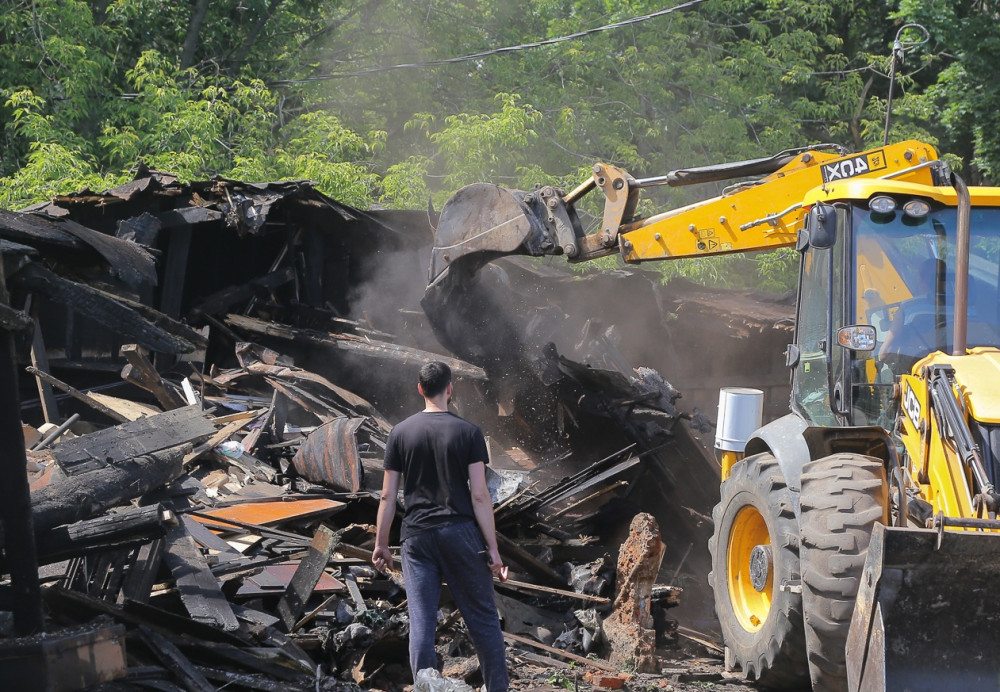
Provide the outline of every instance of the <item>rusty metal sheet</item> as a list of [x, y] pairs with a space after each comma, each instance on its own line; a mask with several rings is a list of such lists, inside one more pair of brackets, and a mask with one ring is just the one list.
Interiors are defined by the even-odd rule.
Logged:
[[[246, 578], [236, 593], [236, 597], [252, 597], [283, 594], [292, 580], [300, 562], [289, 562], [266, 566], [260, 574]], [[326, 593], [347, 591], [344, 583], [332, 576], [324, 572], [320, 576], [317, 584], [312, 593]]]
[[[244, 523], [263, 526], [277, 524], [286, 521], [320, 517], [334, 514], [345, 507], [345, 503], [324, 499], [299, 499], [286, 501], [247, 502], [205, 511], [192, 517], [201, 522], [213, 525], [212, 519], [204, 517], [216, 517], [221, 520], [230, 519]], [[224, 521], [218, 525], [226, 525]]]
[[292, 460], [293, 466], [304, 477], [312, 482], [330, 485], [337, 489], [349, 492], [357, 492], [361, 489], [363, 472], [360, 454], [357, 445], [356, 434], [365, 418], [344, 418], [335, 419], [321, 426], [309, 435]]

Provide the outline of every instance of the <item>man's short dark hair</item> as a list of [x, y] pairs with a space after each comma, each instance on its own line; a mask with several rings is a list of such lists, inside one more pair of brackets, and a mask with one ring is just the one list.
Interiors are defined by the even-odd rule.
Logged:
[[419, 375], [419, 383], [425, 397], [432, 398], [444, 392], [451, 380], [451, 369], [444, 363], [439, 361], [436, 361], [425, 364], [421, 369]]

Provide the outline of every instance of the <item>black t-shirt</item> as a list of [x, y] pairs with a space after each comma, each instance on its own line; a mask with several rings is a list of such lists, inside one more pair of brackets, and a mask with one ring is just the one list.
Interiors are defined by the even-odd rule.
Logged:
[[478, 462], [488, 463], [488, 454], [484, 436], [478, 426], [450, 412], [418, 412], [393, 427], [388, 438], [384, 461], [385, 470], [401, 472], [405, 507], [402, 526], [401, 541], [412, 535], [431, 528], [462, 521], [476, 521], [470, 493], [468, 466]]

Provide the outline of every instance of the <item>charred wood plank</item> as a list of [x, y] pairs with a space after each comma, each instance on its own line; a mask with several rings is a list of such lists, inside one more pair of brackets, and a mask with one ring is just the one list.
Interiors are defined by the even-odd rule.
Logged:
[[307, 692], [310, 687], [290, 686], [288, 682], [281, 682], [273, 680], [261, 674], [238, 673], [217, 668], [204, 666], [199, 666], [198, 669], [207, 679], [221, 684], [218, 689], [222, 689], [232, 686], [239, 689], [259, 690], [263, 692]]
[[157, 538], [139, 547], [134, 555], [118, 599], [119, 604], [130, 601], [144, 604], [148, 601], [160, 567], [165, 549], [165, 539]]
[[274, 483], [278, 476], [278, 470], [250, 454], [244, 453], [238, 457], [230, 457], [224, 455], [213, 449], [212, 454], [215, 460], [221, 464], [236, 466], [254, 479], [268, 483]]
[[157, 283], [157, 277], [155, 260], [149, 252], [136, 243], [97, 231], [70, 220], [63, 220], [58, 224], [62, 230], [74, 236], [93, 249], [106, 260], [112, 271], [116, 275], [132, 288], [145, 284], [152, 286]]
[[239, 630], [239, 624], [215, 577], [210, 570], [199, 548], [183, 523], [171, 528], [166, 535], [167, 549], [164, 559], [174, 578], [184, 606], [191, 618], [199, 622], [219, 627], [228, 632]]
[[203, 524], [187, 516], [183, 516], [182, 520], [189, 533], [196, 542], [206, 549], [218, 553], [220, 562], [243, 559], [243, 555], [215, 533], [210, 530]]
[[184, 323], [165, 314], [145, 303], [122, 296], [106, 292], [95, 288], [99, 292], [135, 311], [152, 324], [194, 345], [196, 349], [204, 349], [208, 344], [207, 338], [200, 332]]
[[153, 630], [139, 629], [139, 635], [149, 652], [155, 657], [173, 674], [186, 690], [193, 692], [214, 692], [217, 688], [207, 680], [204, 676], [181, 652], [168, 638]]
[[173, 354], [189, 353], [195, 350], [194, 345], [154, 325], [133, 309], [104, 293], [85, 285], [62, 278], [37, 263], [30, 263], [11, 278], [12, 285], [42, 295], [56, 303], [65, 305], [77, 313], [88, 317], [111, 330], [152, 350]]
[[572, 661], [608, 672], [618, 673], [622, 668], [596, 660], [587, 658], [559, 649], [541, 643], [526, 637], [506, 632], [503, 632], [503, 637], [509, 641], [519, 644], [529, 646]]
[[[375, 412], [373, 406], [366, 400], [350, 391], [336, 385], [323, 376], [295, 366], [279, 362], [281, 358], [279, 354], [251, 343], [241, 343], [237, 345], [236, 355], [245, 372], [235, 371], [227, 375], [220, 376], [219, 381], [224, 383], [247, 374], [259, 375], [278, 379], [299, 385], [310, 383], [318, 385], [328, 391], [337, 399], [352, 408], [374, 416]], [[384, 422], [387, 429], [392, 426]]]
[[308, 556], [300, 562], [284, 594], [277, 604], [277, 611], [287, 631], [292, 631], [304, 611], [305, 606], [325, 569], [337, 540], [333, 532], [325, 526], [320, 526], [314, 535], [308, 550]]
[[189, 406], [123, 423], [117, 426], [62, 442], [52, 448], [53, 456], [67, 474], [94, 467], [107, 462], [116, 463], [141, 455], [192, 442], [208, 437], [216, 433], [216, 428], [196, 406]]
[[298, 661], [277, 649], [257, 649], [253, 650], [215, 642], [184, 643], [180, 647], [193, 659], [217, 666], [223, 660], [248, 670], [255, 671], [276, 679], [288, 682], [303, 682], [307, 676], [313, 675], [314, 671], [294, 670], [288, 665], [293, 663], [303, 667]]
[[495, 587], [499, 589], [508, 589], [519, 592], [533, 593], [545, 593], [573, 599], [587, 601], [605, 605], [611, 603], [610, 598], [560, 589], [553, 588], [512, 580], [495, 583]]
[[28, 332], [35, 327], [35, 322], [29, 315], [22, 311], [15, 309], [4, 303], [0, 303], [0, 329], [12, 332]]
[[28, 373], [33, 375], [37, 378], [69, 394], [73, 397], [98, 411], [112, 419], [120, 423], [128, 422], [129, 419], [101, 403], [87, 394], [78, 390], [47, 373], [40, 370], [32, 365], [25, 368]]
[[168, 210], [160, 213], [156, 216], [162, 223], [164, 228], [175, 229], [170, 232], [175, 233], [177, 228], [197, 224], [223, 220], [223, 214], [218, 210], [197, 206], [191, 206]]
[[566, 586], [566, 580], [557, 572], [545, 563], [539, 560], [502, 534], [497, 531], [497, 541], [500, 552], [506, 557], [520, 565], [527, 571], [536, 577], [550, 584], [561, 586]]
[[87, 251], [87, 245], [67, 231], [60, 225], [33, 214], [16, 212], [0, 209], [0, 236], [10, 240], [21, 242], [34, 248], [39, 245], [52, 247], [66, 251]]
[[244, 304], [256, 296], [262, 291], [274, 289], [294, 280], [296, 276], [295, 267], [286, 267], [253, 279], [245, 284], [229, 287], [205, 297], [193, 308], [192, 312], [204, 314], [216, 314], [229, 311], [236, 306]]
[[53, 586], [43, 589], [43, 598], [45, 603], [52, 611], [66, 617], [81, 621], [88, 621], [99, 615], [106, 615], [117, 621], [130, 626], [142, 628], [154, 628], [163, 633], [197, 637], [202, 645], [212, 642], [219, 642], [235, 646], [245, 645], [245, 641], [232, 633], [150, 605], [128, 601], [121, 607], [79, 592]]
[[282, 382], [274, 378], [265, 378], [274, 389], [312, 414], [321, 421], [325, 422], [346, 414], [314, 396], [290, 384]]
[[245, 316], [230, 314], [224, 320], [233, 327], [290, 341], [301, 341], [359, 355], [381, 360], [390, 360], [405, 365], [419, 367], [431, 361], [442, 361], [449, 365], [454, 376], [483, 381], [487, 379], [485, 371], [464, 361], [434, 353], [395, 344], [345, 335], [298, 329]]
[[111, 507], [126, 503], [179, 477], [183, 473], [182, 461], [186, 445], [175, 447], [137, 456], [75, 476], [60, 478], [31, 494], [32, 506], [32, 517], [36, 531], [43, 532], [62, 524], [68, 524], [95, 516]]

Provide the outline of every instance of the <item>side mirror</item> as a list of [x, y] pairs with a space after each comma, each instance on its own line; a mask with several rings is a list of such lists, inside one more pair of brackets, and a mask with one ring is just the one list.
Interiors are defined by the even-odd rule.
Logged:
[[875, 327], [868, 325], [848, 325], [837, 330], [837, 341], [839, 345], [852, 351], [873, 351], [876, 344], [876, 332]]
[[808, 244], [814, 248], [831, 248], [835, 243], [837, 236], [837, 215], [835, 207], [831, 205], [816, 204], [809, 214], [807, 221]]

